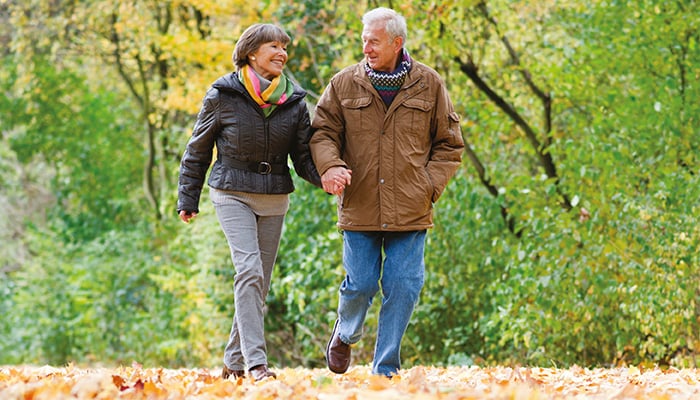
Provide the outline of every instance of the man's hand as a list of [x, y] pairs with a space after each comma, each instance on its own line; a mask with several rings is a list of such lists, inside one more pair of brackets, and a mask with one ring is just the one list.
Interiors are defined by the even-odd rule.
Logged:
[[331, 194], [340, 195], [347, 186], [351, 184], [351, 177], [352, 171], [344, 167], [337, 166], [329, 168], [321, 177], [321, 181], [324, 191]]

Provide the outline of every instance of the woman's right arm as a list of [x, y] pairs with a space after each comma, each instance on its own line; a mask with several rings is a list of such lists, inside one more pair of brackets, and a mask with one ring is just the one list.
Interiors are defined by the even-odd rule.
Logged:
[[179, 174], [177, 212], [184, 211], [190, 214], [199, 212], [198, 206], [202, 189], [207, 171], [211, 163], [216, 137], [220, 128], [218, 115], [219, 97], [218, 89], [210, 89], [204, 98], [193, 129], [192, 135], [188, 142], [181, 160]]

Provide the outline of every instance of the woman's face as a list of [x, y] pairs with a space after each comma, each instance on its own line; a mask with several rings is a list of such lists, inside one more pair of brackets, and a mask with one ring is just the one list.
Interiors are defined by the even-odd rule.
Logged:
[[271, 80], [282, 74], [283, 69], [288, 59], [286, 47], [283, 43], [276, 41], [264, 43], [253, 53], [249, 57], [249, 62], [252, 68], [259, 74], [269, 80]]

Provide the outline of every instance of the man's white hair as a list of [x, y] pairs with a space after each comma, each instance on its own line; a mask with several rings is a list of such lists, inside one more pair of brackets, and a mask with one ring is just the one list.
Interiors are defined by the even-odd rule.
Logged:
[[392, 40], [397, 37], [401, 37], [404, 44], [406, 42], [407, 30], [407, 26], [405, 18], [392, 9], [380, 7], [371, 10], [364, 14], [362, 18], [362, 22], [364, 26], [373, 25], [379, 22], [385, 22], [385, 29], [391, 38]]

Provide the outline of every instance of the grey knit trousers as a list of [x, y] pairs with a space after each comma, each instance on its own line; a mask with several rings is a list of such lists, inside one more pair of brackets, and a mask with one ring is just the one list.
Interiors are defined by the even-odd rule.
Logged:
[[234, 279], [234, 294], [235, 310], [229, 339], [224, 352], [224, 363], [230, 370], [245, 370], [260, 365], [267, 365], [267, 356], [264, 326], [265, 300], [269, 290], [271, 277], [278, 249], [285, 216], [289, 204], [288, 195], [267, 195], [211, 190], [210, 195], [222, 229], [228, 241], [232, 260], [236, 273]]

